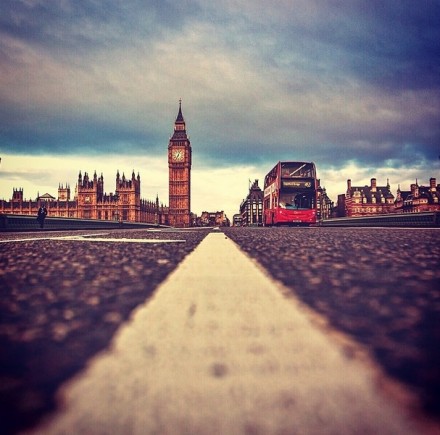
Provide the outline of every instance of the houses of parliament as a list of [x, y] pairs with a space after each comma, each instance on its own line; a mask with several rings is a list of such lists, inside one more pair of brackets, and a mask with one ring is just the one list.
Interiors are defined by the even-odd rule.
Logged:
[[48, 216], [88, 219], [114, 220], [147, 223], [177, 227], [188, 227], [192, 225], [191, 212], [191, 175], [192, 153], [191, 145], [186, 130], [186, 124], [182, 113], [181, 102], [179, 100], [179, 109], [174, 125], [174, 131], [169, 140], [168, 149], [169, 189], [169, 206], [160, 203], [158, 197], [154, 200], [146, 200], [141, 198], [141, 179], [139, 173], [132, 172], [131, 177], [127, 177], [117, 171], [115, 193], [106, 194], [104, 190], [104, 178], [102, 174], [98, 177], [96, 170], [91, 178], [87, 172], [79, 173], [73, 199], [71, 199], [71, 190], [69, 185], [58, 185], [58, 199], [48, 194], [40, 196], [35, 200], [24, 200], [23, 189], [13, 189], [13, 195], [10, 201], [0, 200], [0, 213], [12, 214], [36, 215], [41, 204], [45, 205], [48, 211]]

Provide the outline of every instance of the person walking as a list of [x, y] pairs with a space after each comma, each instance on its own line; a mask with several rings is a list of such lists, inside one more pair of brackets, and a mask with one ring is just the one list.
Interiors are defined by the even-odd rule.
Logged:
[[45, 206], [43, 204], [41, 205], [40, 205], [37, 216], [37, 221], [38, 221], [40, 225], [40, 229], [44, 227], [44, 221], [47, 214], [47, 210]]

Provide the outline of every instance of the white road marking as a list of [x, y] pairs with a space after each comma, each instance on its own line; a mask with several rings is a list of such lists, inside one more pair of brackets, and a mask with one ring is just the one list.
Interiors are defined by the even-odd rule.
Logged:
[[185, 244], [186, 240], [180, 239], [140, 239], [132, 238], [134, 239], [126, 238], [111, 238], [97, 237], [91, 238], [73, 237], [67, 238], [67, 237], [62, 240], [78, 241], [93, 242], [103, 242], [126, 243], [180, 243], [184, 242]]
[[60, 397], [63, 408], [30, 433], [37, 434], [98, 433], [158, 434], [298, 434], [418, 434], [417, 430], [402, 409], [378, 389], [374, 371], [355, 358], [349, 358], [340, 346], [314, 325], [296, 300], [283, 295], [284, 288], [272, 280], [232, 242], [220, 233], [210, 233], [158, 289], [152, 299], [135, 310], [130, 321], [120, 328], [108, 349], [90, 361], [86, 369], [61, 389]]
[[63, 241], [90, 242], [102, 242], [125, 243], [184, 243], [187, 241], [183, 239], [158, 239], [116, 238], [96, 237], [106, 234], [100, 234], [96, 235], [84, 235], [70, 236], [48, 237], [42, 237], [28, 238], [18, 239], [0, 240], [0, 243], [23, 242], [44, 240]]

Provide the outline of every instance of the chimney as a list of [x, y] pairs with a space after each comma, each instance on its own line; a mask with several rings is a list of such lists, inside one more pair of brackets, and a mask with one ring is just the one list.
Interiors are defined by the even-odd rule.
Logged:
[[371, 190], [372, 192], [376, 192], [376, 187], [377, 185], [376, 178], [371, 178]]
[[436, 178], [430, 178], [430, 190], [433, 192], [437, 191], [436, 190]]
[[348, 179], [347, 182], [347, 190], [351, 190], [351, 179]]

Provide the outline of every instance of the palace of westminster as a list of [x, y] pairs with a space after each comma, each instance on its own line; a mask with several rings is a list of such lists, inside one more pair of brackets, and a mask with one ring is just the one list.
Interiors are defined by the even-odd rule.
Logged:
[[[141, 184], [140, 175], [131, 174], [131, 178], [127, 178], [117, 171], [115, 193], [105, 194], [103, 174], [98, 178], [96, 171], [91, 179], [87, 172], [79, 174], [73, 200], [69, 185], [59, 185], [57, 199], [48, 194], [40, 196], [35, 200], [23, 200], [23, 189], [13, 189], [13, 196], [10, 201], [0, 200], [0, 213], [11, 214], [36, 215], [41, 203], [46, 206], [49, 216], [88, 219], [116, 220], [156, 224], [182, 228], [197, 225], [230, 225], [224, 212], [202, 212], [200, 219], [191, 213], [191, 177], [192, 151], [190, 141], [187, 134], [180, 101], [178, 113], [174, 125], [174, 131], [169, 141], [168, 148], [169, 190], [169, 206], [159, 203], [159, 197], [154, 200], [141, 199]], [[384, 186], [378, 186], [375, 178], [371, 178], [371, 186], [352, 186], [351, 180], [347, 180], [347, 192], [338, 196], [337, 204], [333, 205], [326, 193], [325, 188], [318, 186], [317, 193], [318, 215], [321, 220], [331, 217], [360, 216], [380, 214], [431, 211], [440, 210], [440, 187], [435, 178], [430, 178], [428, 186], [419, 186], [418, 182], [411, 185], [410, 191], [404, 191], [398, 188], [396, 198], [391, 192], [389, 182]], [[234, 216], [234, 224], [247, 225], [262, 225], [262, 212], [263, 194], [256, 179], [239, 208], [239, 213]]]
[[23, 189], [13, 189], [13, 198], [9, 201], [0, 200], [0, 213], [36, 215], [41, 204], [45, 205], [48, 211], [48, 216], [90, 219], [116, 220], [168, 225], [175, 227], [188, 227], [193, 224], [192, 219], [190, 199], [191, 195], [191, 170], [192, 154], [191, 145], [186, 132], [186, 126], [182, 113], [180, 100], [178, 114], [174, 124], [174, 131], [169, 141], [168, 150], [169, 182], [169, 206], [161, 205], [157, 196], [155, 200], [147, 200], [141, 199], [141, 182], [140, 175], [135, 175], [134, 170], [129, 179], [117, 171], [115, 192], [108, 194], [104, 192], [104, 179], [102, 174], [98, 178], [96, 170], [92, 178], [87, 172], [79, 174], [73, 199], [71, 199], [71, 191], [69, 185], [59, 185], [57, 199], [48, 194], [40, 196], [34, 201], [23, 200]]

